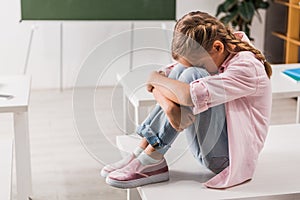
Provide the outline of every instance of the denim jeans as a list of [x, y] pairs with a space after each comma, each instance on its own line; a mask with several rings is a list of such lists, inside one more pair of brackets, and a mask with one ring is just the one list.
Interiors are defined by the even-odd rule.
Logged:
[[[228, 144], [226, 118], [224, 104], [210, 108], [202, 113], [196, 115], [194, 123], [185, 129], [185, 132], [190, 149], [194, 157], [202, 164], [215, 173], [218, 173], [229, 165]], [[147, 139], [148, 143], [154, 147], [156, 151], [162, 154], [165, 154], [171, 146], [173, 142], [179, 134], [170, 124], [166, 115], [160, 106], [156, 105], [145, 120], [137, 129], [137, 134]], [[187, 68], [179, 64], [178, 64], [172, 70], [168, 77], [174, 79], [187, 83], [190, 83], [195, 80], [210, 75], [204, 68], [192, 67]], [[187, 107], [185, 108], [192, 109], [191, 107]]]

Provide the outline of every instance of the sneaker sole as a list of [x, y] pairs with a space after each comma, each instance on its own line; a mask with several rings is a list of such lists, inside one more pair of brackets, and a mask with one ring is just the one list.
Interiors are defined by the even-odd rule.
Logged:
[[109, 175], [109, 172], [102, 170], [101, 169], [100, 175], [105, 178]]
[[[109, 171], [104, 170], [104, 168], [102, 168], [101, 172], [100, 170], [100, 175], [105, 178], [110, 174], [108, 173], [110, 173], [118, 169], [120, 169], [125, 166], [129, 164], [133, 159], [133, 157], [131, 157], [129, 161], [125, 164], [124, 165], [117, 168], [113, 170]], [[134, 157], [135, 159], [135, 156]]]
[[165, 172], [160, 174], [154, 175], [148, 177], [142, 178], [136, 180], [124, 181], [120, 181], [112, 179], [111, 180], [108, 176], [106, 179], [106, 183], [110, 185], [115, 187], [124, 189], [129, 188], [133, 188], [149, 184], [157, 183], [167, 181], [169, 180], [169, 172]]

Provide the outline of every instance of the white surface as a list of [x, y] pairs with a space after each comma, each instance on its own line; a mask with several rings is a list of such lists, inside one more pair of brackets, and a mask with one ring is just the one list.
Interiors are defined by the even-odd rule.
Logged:
[[0, 99], [0, 113], [7, 112], [13, 113], [14, 119], [14, 129], [15, 145], [16, 167], [17, 191], [17, 199], [22, 200], [26, 199], [31, 195], [32, 191], [31, 173], [30, 150], [29, 138], [28, 121], [28, 117], [27, 112], [29, 103], [30, 91], [31, 82], [29, 77], [25, 76], [9, 76], [7, 77], [0, 77], [0, 94], [11, 95], [14, 97], [11, 99], [6, 99], [4, 98]]
[[272, 86], [272, 92], [273, 98], [287, 98], [300, 96], [300, 84], [295, 82], [291, 80], [282, 73], [283, 70], [293, 68], [298, 68], [300, 67], [300, 63], [296, 63], [298, 64], [282, 64], [272, 65], [273, 73], [272, 78], [271, 76]]
[[133, 71], [125, 73], [124, 75], [118, 74], [117, 75], [118, 83], [122, 86], [126, 96], [135, 107], [142, 106], [150, 106], [154, 103], [156, 102], [152, 94], [147, 91], [146, 88], [146, 82], [148, 77], [150, 73], [158, 69], [154, 67], [152, 68], [148, 68], [134, 69]]
[[[176, 140], [177, 144], [174, 144], [172, 149], [167, 153], [167, 159], [170, 169], [170, 181], [146, 186], [138, 188], [144, 200], [167, 199], [196, 199], [213, 199], [236, 198], [261, 196], [292, 193], [300, 192], [300, 176], [299, 172], [300, 164], [300, 156], [299, 158], [300, 148], [299, 144], [300, 136], [300, 124], [289, 125], [271, 126], [265, 146], [259, 158], [257, 168], [253, 178], [250, 182], [231, 188], [224, 190], [216, 190], [204, 188], [201, 184], [210, 178], [211, 174], [198, 165], [189, 152], [187, 152], [182, 156], [178, 156], [178, 151], [177, 147], [180, 141]], [[129, 149], [127, 148], [139, 142], [127, 136], [119, 136], [117, 139], [119, 147]], [[172, 151], [177, 151], [176, 156], [172, 155]]]
[[128, 134], [133, 133], [137, 125], [141, 123], [149, 113], [151, 107], [156, 104], [156, 102], [152, 94], [146, 90], [146, 82], [148, 77], [151, 72], [159, 68], [151, 67], [141, 67], [143, 68], [138, 68], [124, 74], [118, 73], [117, 76], [118, 84], [122, 85], [123, 91], [123, 104], [124, 124], [123, 122], [125, 132]]
[[11, 198], [11, 194], [12, 176], [12, 169], [13, 149], [13, 144], [11, 139], [1, 139], [0, 142], [0, 199], [3, 200], [10, 200]]
[[28, 107], [30, 91], [30, 87], [31, 81], [29, 77], [27, 76], [0, 76], [0, 95], [4, 94], [7, 95], [12, 95], [13, 99], [0, 98], [0, 112], [20, 112], [27, 111]]
[[29, 196], [32, 195], [32, 186], [31, 165], [30, 148], [29, 135], [28, 120], [28, 116], [27, 112], [17, 112], [19, 113], [14, 113], [14, 128], [15, 146], [16, 168], [17, 191], [17, 199], [19, 200], [28, 199]]
[[297, 64], [285, 64], [273, 65], [272, 70], [273, 68], [273, 74], [271, 79], [272, 81], [272, 94], [273, 98], [297, 98], [297, 100], [296, 123], [300, 123], [300, 83], [298, 83], [293, 80], [282, 73], [283, 70], [288, 69], [294, 68], [298, 68], [300, 67], [300, 63], [295, 63]]

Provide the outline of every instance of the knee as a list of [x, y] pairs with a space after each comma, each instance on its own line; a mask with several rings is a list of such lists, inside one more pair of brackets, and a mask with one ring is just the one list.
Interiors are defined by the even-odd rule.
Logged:
[[182, 72], [178, 80], [183, 81], [181, 82], [189, 83], [200, 78], [202, 78], [208, 76], [209, 76], [209, 74], [205, 69], [196, 67], [190, 67], [188, 68]]
[[182, 66], [184, 65], [178, 64], [171, 70], [171, 71], [168, 77], [174, 79], [178, 80], [183, 71], [186, 70], [186, 67]]

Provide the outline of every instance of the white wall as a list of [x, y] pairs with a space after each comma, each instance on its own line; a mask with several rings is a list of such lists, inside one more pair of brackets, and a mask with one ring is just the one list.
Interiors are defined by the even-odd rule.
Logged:
[[[32, 42], [31, 51], [27, 74], [32, 75], [34, 89], [53, 88], [59, 88], [60, 84], [59, 74], [60, 70], [59, 66], [60, 44], [60, 22], [25, 22], [19, 23], [20, 17], [20, 9], [19, 0], [9, 0], [11, 1], [0, 0], [0, 22], [2, 26], [0, 34], [0, 75], [15, 74], [19, 74], [23, 72], [30, 34], [33, 23], [37, 25]], [[74, 86], [77, 75], [80, 70], [88, 65], [97, 65], [103, 73], [100, 81], [100, 85], [112, 85], [116, 83], [115, 77], [117, 71], [126, 72], [129, 68], [129, 55], [117, 59], [113, 64], [109, 66], [103, 60], [104, 56], [100, 55], [94, 56], [94, 60], [86, 61], [86, 58], [104, 47], [104, 44], [109, 43], [108, 51], [104, 51], [103, 55], [110, 52], [113, 54], [130, 50], [130, 36], [129, 32], [131, 24], [130, 22], [64, 22], [63, 31], [63, 64], [64, 68], [63, 79], [63, 86], [66, 88]], [[165, 50], [169, 49], [169, 41], [165, 40], [165, 36], [161, 30], [154, 33], [152, 28], [150, 32], [139, 30], [135, 36], [135, 44], [134, 48], [143, 47], [155, 47]], [[179, 17], [192, 10], [202, 10], [214, 15], [217, 6], [222, 0], [209, 1], [211, 0], [177, 0], [177, 16]], [[160, 51], [142, 50], [134, 54], [134, 67], [149, 63], [166, 64], [170, 62], [170, 58], [168, 54]], [[264, 25], [257, 22], [257, 19], [252, 26], [258, 27], [252, 30], [252, 34], [255, 39], [255, 45], [262, 50], [264, 39]], [[161, 27], [161, 23], [157, 22], [135, 22], [135, 28], [152, 27]], [[167, 22], [166, 26], [170, 31], [173, 27], [174, 23]], [[105, 57], [110, 57], [110, 55], [105, 55]], [[114, 50], [120, 50], [115, 53]]]

